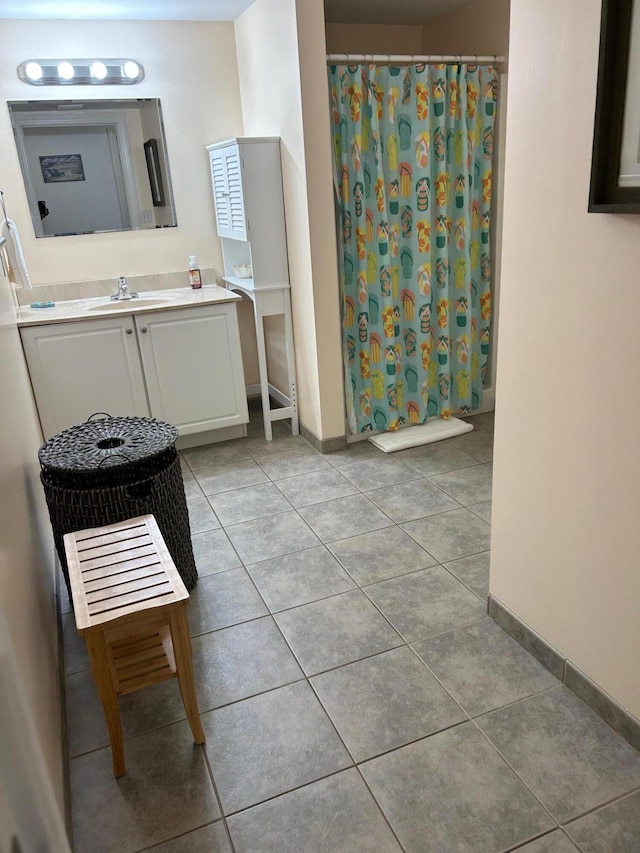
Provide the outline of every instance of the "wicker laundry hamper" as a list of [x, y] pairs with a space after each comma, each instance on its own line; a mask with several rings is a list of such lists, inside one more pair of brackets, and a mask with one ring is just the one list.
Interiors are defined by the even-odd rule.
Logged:
[[[187, 589], [191, 591], [198, 580], [192, 548], [188, 512], [178, 454], [175, 445], [178, 434], [177, 428], [156, 419], [143, 417], [104, 417], [93, 421], [95, 415], [87, 421], [67, 429], [48, 440], [39, 451], [41, 476], [54, 535], [55, 544], [68, 590], [69, 580], [63, 538], [68, 533], [115, 523], [146, 514], [154, 515], [172, 558]], [[144, 548], [140, 557], [144, 563]]]

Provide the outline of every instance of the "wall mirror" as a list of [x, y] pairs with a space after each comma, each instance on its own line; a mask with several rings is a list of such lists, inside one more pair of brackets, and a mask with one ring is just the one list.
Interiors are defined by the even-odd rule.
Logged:
[[36, 237], [47, 237], [173, 227], [177, 225], [160, 103], [159, 99], [13, 101], [8, 103], [20, 163]]
[[602, 9], [599, 62], [589, 207], [589, 212], [614, 213], [640, 213], [640, 0], [603, 0]]

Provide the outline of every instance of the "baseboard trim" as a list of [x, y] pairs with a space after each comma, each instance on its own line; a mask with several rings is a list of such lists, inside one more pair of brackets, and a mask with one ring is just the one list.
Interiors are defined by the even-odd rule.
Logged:
[[567, 658], [541, 637], [493, 596], [488, 596], [488, 614], [494, 621], [564, 684], [571, 691], [635, 748], [640, 750], [640, 721], [621, 706], [608, 694], [597, 685]]
[[322, 454], [328, 454], [340, 451], [346, 449], [347, 445], [347, 439], [346, 435], [338, 436], [327, 439], [321, 439], [303, 423], [300, 423], [300, 432], [307, 442]]

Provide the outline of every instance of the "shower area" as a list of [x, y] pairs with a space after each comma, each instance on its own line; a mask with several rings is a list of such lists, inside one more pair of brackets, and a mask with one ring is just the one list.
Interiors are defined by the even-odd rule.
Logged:
[[495, 356], [499, 322], [500, 240], [502, 220], [502, 141], [504, 137], [509, 15], [509, 0], [480, 0], [443, 4], [436, 0], [415, 4], [408, 0], [389, 7], [372, 1], [365, 12], [354, 4], [326, 0], [327, 67], [331, 106], [347, 434], [350, 440], [423, 422], [491, 411], [495, 403]]

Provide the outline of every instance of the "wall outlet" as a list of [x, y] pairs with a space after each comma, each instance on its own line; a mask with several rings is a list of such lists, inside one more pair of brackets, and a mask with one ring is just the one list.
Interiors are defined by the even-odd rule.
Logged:
[[141, 210], [140, 212], [141, 222], [145, 224], [149, 224], [153, 223], [153, 212], [150, 210]]

